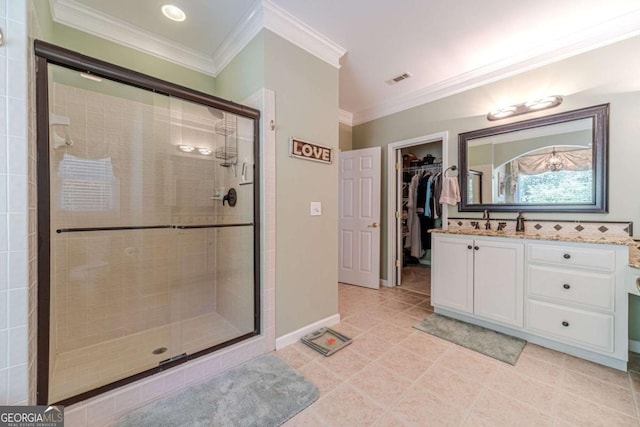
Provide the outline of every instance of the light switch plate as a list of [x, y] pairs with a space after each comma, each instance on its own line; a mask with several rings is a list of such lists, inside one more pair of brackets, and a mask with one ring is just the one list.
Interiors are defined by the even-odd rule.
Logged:
[[310, 215], [313, 216], [319, 216], [322, 214], [321, 209], [321, 202], [311, 202], [310, 205]]

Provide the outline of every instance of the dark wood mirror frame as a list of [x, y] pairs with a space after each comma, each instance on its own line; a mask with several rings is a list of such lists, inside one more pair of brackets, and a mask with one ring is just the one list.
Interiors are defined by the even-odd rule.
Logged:
[[[458, 142], [459, 156], [460, 185], [461, 201], [459, 205], [459, 211], [481, 211], [485, 210], [511, 212], [517, 211], [608, 213], [608, 138], [609, 104], [595, 106], [548, 116], [467, 132], [459, 134]], [[593, 183], [593, 203], [577, 204], [471, 204], [467, 203], [468, 164], [467, 151], [469, 141], [476, 139], [566, 122], [591, 118], [593, 123], [593, 168], [594, 172]]]

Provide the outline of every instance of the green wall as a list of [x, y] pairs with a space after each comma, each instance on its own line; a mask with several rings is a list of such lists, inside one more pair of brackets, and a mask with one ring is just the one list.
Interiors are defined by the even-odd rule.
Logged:
[[240, 102], [256, 92], [265, 86], [265, 74], [264, 70], [265, 64], [264, 31], [260, 31], [251, 41], [216, 77], [216, 86], [217, 96], [236, 102]]
[[353, 144], [353, 134], [352, 127], [346, 124], [339, 123], [339, 147], [341, 151], [347, 151], [352, 150]]
[[[338, 215], [337, 196], [338, 177], [337, 162], [329, 165], [289, 157], [289, 138], [293, 136], [333, 148], [336, 158], [339, 145], [337, 116], [338, 106], [338, 70], [268, 30], [262, 30], [247, 46], [216, 78], [218, 96], [238, 102], [263, 87], [275, 91], [276, 128], [276, 252], [276, 336], [279, 337], [334, 315], [338, 313], [337, 300], [337, 219]], [[322, 202], [322, 215], [311, 217], [308, 210], [311, 201]]]
[[[640, 211], [640, 198], [629, 194], [629, 185], [638, 181], [635, 172], [637, 160], [640, 156], [640, 145], [637, 141], [640, 130], [640, 54], [640, 37], [636, 37], [461, 93], [356, 126], [353, 132], [353, 149], [380, 146], [384, 147], [390, 143], [423, 135], [445, 131], [449, 131], [448, 156], [449, 164], [457, 164], [458, 153], [457, 138], [458, 133], [494, 126], [486, 120], [486, 114], [497, 107], [521, 102], [545, 95], [561, 94], [565, 99], [562, 105], [550, 111], [543, 111], [512, 119], [501, 120], [500, 124], [512, 122], [610, 102], [609, 190], [609, 214], [539, 213], [528, 215], [536, 219], [625, 221], [630, 220], [636, 223], [635, 235], [639, 237]], [[386, 263], [387, 252], [386, 231], [386, 216], [387, 194], [384, 188], [382, 200], [382, 246], [382, 277], [387, 278]], [[640, 339], [640, 306], [634, 298], [631, 304], [631, 336]], [[450, 207], [449, 216], [479, 217], [479, 213], [459, 213], [455, 207]], [[515, 213], [495, 213], [495, 218], [515, 218]]]
[[[335, 160], [338, 149], [338, 69], [304, 51], [270, 31], [264, 31], [265, 55], [265, 87], [275, 91], [276, 105], [277, 139], [276, 214], [277, 222], [276, 301], [276, 336], [281, 336], [338, 313], [337, 301], [338, 259], [338, 161], [330, 165], [289, 157], [289, 138], [293, 136], [333, 148]], [[322, 215], [311, 217], [309, 213], [311, 200], [322, 202]]]

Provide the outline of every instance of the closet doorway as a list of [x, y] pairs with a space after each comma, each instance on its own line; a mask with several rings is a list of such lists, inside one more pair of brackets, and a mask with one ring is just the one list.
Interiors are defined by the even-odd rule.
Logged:
[[441, 227], [446, 218], [446, 206], [442, 206], [437, 202], [436, 185], [447, 165], [446, 152], [447, 132], [397, 142], [389, 145], [388, 193], [389, 231], [388, 239], [389, 267], [389, 286], [401, 286], [405, 289], [429, 295], [431, 278], [431, 236], [428, 230]]

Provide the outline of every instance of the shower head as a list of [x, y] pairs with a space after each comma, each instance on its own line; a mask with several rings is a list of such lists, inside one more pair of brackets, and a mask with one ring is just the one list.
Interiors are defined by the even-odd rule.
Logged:
[[214, 117], [218, 119], [222, 119], [224, 117], [224, 113], [220, 110], [213, 107], [207, 107], [208, 110], [210, 114]]

